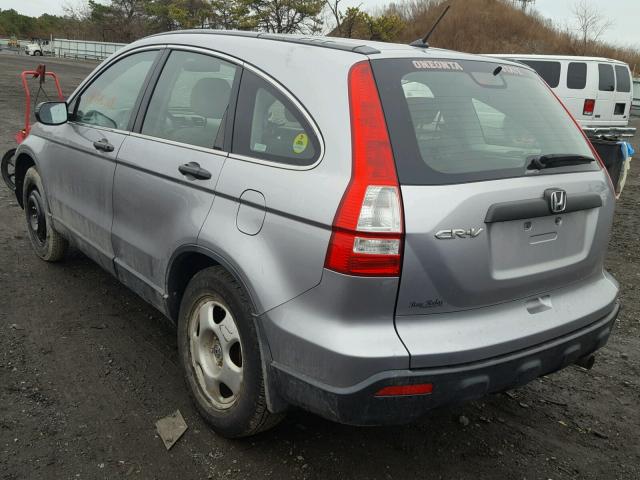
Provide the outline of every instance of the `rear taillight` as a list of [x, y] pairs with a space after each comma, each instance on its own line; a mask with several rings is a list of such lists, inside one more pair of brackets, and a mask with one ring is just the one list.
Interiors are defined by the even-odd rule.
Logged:
[[324, 267], [344, 274], [364, 276], [396, 276], [400, 275], [403, 238], [403, 225], [401, 196], [391, 147], [381, 104], [369, 62], [365, 61], [352, 66], [348, 78], [351, 121], [352, 151], [352, 168], [351, 179], [342, 199], [334, 220], [332, 234]]
[[586, 116], [593, 116], [594, 111], [595, 107], [595, 100], [593, 99], [586, 99], [584, 102], [583, 111], [583, 115]]

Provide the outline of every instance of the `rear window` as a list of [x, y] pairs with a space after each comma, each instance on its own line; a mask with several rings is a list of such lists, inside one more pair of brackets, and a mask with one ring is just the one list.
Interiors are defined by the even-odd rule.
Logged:
[[619, 92], [631, 92], [631, 83], [630, 78], [629, 71], [626, 67], [619, 65], [615, 66], [616, 80], [616, 90]]
[[[409, 59], [382, 59], [371, 61], [381, 98], [396, 162], [399, 177], [401, 184], [449, 184], [523, 176], [532, 157], [548, 154], [573, 154], [592, 156], [590, 148], [582, 135], [562, 106], [536, 74], [527, 68], [482, 61], [415, 60]], [[596, 162], [577, 166], [546, 169], [545, 174], [597, 169]]]
[[561, 68], [561, 64], [558, 62], [528, 60], [527, 60], [518, 60], [534, 69], [545, 81], [550, 87], [555, 88], [559, 85]]
[[587, 75], [587, 64], [582, 62], [571, 62], [568, 64], [567, 75], [567, 88], [572, 89], [584, 89], [586, 85]]
[[613, 66], [606, 64], [598, 64], [599, 78], [599, 91], [615, 91], [615, 82]]

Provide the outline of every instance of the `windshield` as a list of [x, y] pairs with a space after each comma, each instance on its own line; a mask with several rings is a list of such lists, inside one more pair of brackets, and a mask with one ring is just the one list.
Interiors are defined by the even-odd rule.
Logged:
[[[573, 155], [594, 157], [588, 143], [560, 103], [536, 73], [526, 68], [502, 64], [498, 62], [409, 59], [382, 59], [371, 61], [381, 97], [401, 184], [437, 184], [458, 183], [521, 176], [527, 174], [527, 167], [533, 158], [545, 155]], [[597, 169], [596, 162], [577, 165], [563, 166], [544, 170], [544, 174]]]

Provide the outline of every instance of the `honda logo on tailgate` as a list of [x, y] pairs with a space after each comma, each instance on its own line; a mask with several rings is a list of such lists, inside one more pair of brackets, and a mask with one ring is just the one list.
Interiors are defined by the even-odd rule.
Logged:
[[545, 197], [547, 197], [549, 206], [551, 213], [561, 213], [565, 211], [566, 207], [567, 200], [567, 196], [566, 191], [559, 189], [551, 189], [546, 191], [545, 192]]

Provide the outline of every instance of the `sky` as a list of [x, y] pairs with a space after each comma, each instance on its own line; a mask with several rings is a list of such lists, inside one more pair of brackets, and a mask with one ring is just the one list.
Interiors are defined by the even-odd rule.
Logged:
[[[614, 23], [605, 33], [601, 39], [619, 46], [630, 46], [640, 49], [640, 0], [586, 0], [597, 8]], [[38, 16], [45, 12], [53, 14], [62, 14], [64, 4], [77, 4], [83, 0], [0, 0], [0, 9], [8, 9], [12, 8], [21, 13], [32, 16]], [[544, 16], [553, 20], [556, 24], [573, 27], [572, 7], [578, 0], [536, 0], [534, 8]], [[366, 10], [374, 10], [388, 4], [390, 0], [342, 0], [341, 4], [345, 7], [352, 6], [360, 6]], [[455, 3], [462, 4], [463, 0], [456, 0]], [[108, 0], [98, 0], [102, 3], [108, 3]]]

